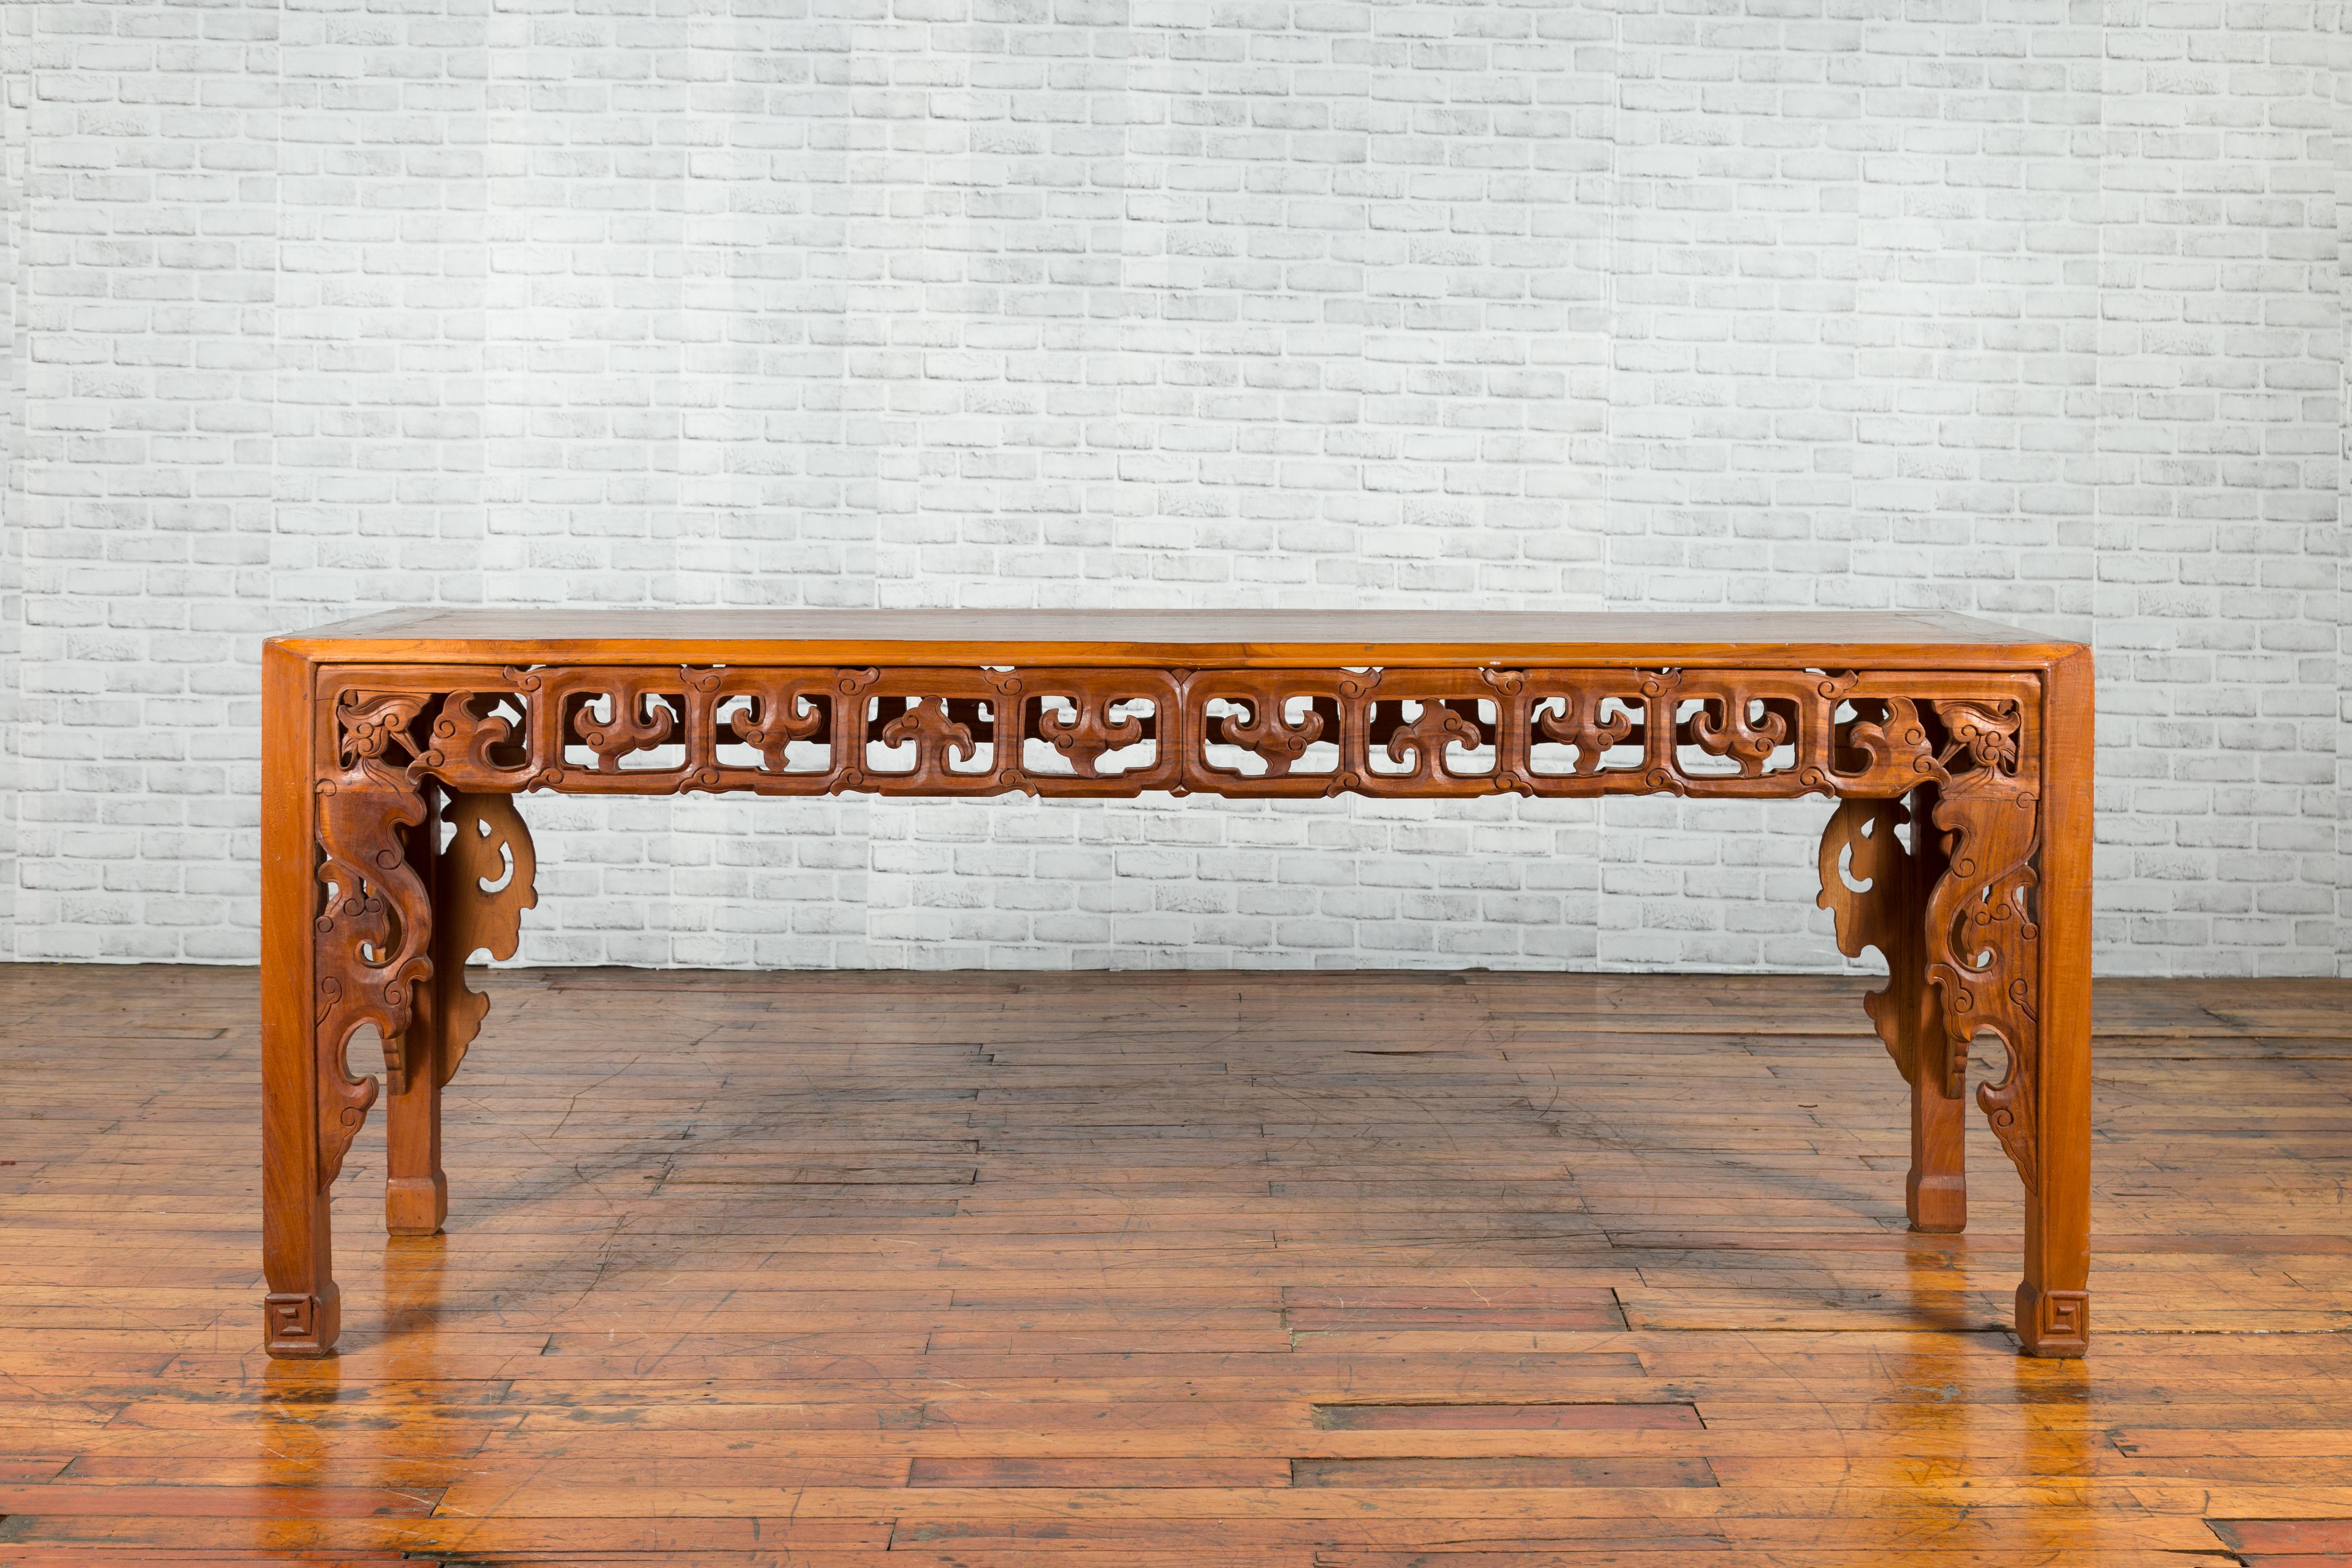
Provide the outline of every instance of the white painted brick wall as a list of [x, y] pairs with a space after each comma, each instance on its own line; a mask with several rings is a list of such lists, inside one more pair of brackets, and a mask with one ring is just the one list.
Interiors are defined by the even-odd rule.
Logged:
[[2338, 540], [2339, 679], [2336, 764], [2338, 975], [2352, 972], [2352, 958], [2345, 951], [2352, 942], [2352, 850], [2346, 836], [2352, 831], [2347, 803], [2352, 799], [2352, 667], [2344, 660], [2343, 629], [2347, 585], [2341, 581], [2347, 523], [2352, 523], [2352, 29], [2351, 17], [2339, 5], [2333, 16], [2334, 34], [2330, 62], [2335, 89], [2332, 125], [2336, 207], [2339, 326], [2347, 340], [2339, 355]]
[[5, 344], [5, 361], [0, 363], [0, 953], [12, 952], [17, 921], [19, 796], [25, 781], [20, 762], [20, 730], [25, 714], [22, 658], [25, 619], [22, 534], [25, 510], [23, 453], [28, 346], [25, 334], [23, 268], [26, 121], [30, 82], [26, 65], [31, 18], [29, 11], [0, 6], [0, 342]]
[[[0, 884], [11, 956], [251, 960], [256, 663], [260, 635], [394, 604], [990, 605], [1948, 606], [2093, 641], [2103, 660], [2099, 952], [2111, 973], [2343, 973], [2352, 907], [2339, 846], [2352, 710], [2341, 668], [2346, 292], [2352, 280], [2352, 71], [2338, 5], [1636, 5], [938, 0], [282, 1], [131, 5], [5, 5], [6, 475], [0, 571]], [[1811, 870], [1823, 804], [603, 802], [531, 798], [544, 869], [526, 961], [712, 964], [1835, 966]]]

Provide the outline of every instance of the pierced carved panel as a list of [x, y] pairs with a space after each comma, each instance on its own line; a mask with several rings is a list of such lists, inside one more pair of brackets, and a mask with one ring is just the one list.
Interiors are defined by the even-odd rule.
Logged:
[[[506, 797], [531, 790], [642, 795], [733, 791], [773, 795], [1132, 796], [1150, 790], [1245, 797], [1675, 795], [1758, 799], [1825, 794], [1842, 800], [1822, 843], [1822, 896], [1847, 953], [1878, 946], [1895, 976], [1868, 1004], [1878, 1032], [1906, 1077], [1958, 1096], [1977, 1035], [2001, 1039], [2009, 1068], [1978, 1097], [2029, 1187], [2036, 1181], [2032, 1095], [2037, 1016], [2033, 860], [2039, 848], [2038, 685], [2032, 675], [1638, 668], [1264, 669], [632, 667], [331, 668], [321, 682], [320, 999], [321, 1182], [331, 1180], [376, 1089], [342, 1066], [341, 1048], [362, 1024], [375, 1024], [396, 1083], [412, 996], [430, 978], [452, 1032], [451, 1069], [479, 1024], [484, 1002], [462, 984], [463, 958], [478, 950], [510, 956], [520, 912], [533, 902], [530, 838]], [[459, 830], [434, 900], [400, 853], [401, 833], [421, 820], [426, 780], [449, 791]]]
[[[1925, 926], [1928, 975], [1939, 992], [1948, 1038], [1963, 1059], [1973, 1037], [1988, 1032], [2002, 1042], [2008, 1060], [2000, 1080], [1979, 1086], [1977, 1099], [2030, 1192], [2038, 1188], [2037, 1112], [2032, 1100], [2039, 1045], [2039, 930], [2033, 902], [2040, 817], [2037, 784], [2030, 771], [2015, 771], [2019, 759], [2014, 720], [1993, 740], [1973, 731], [1959, 741], [1977, 764], [1953, 773], [1942, 790], [1932, 818], [1947, 834], [1948, 868], [1930, 895]], [[1963, 713], [1953, 726], [1956, 733], [1976, 715]]]
[[1877, 948], [1888, 967], [1888, 984], [1864, 997], [1865, 1010], [1905, 1079], [1956, 1100], [1961, 1092], [1968, 1058], [1951, 1049], [1937, 994], [1927, 974], [1925, 931], [1927, 900], [1940, 873], [1940, 837], [1925, 817], [1933, 808], [1934, 793], [1924, 785], [1908, 801], [1861, 798], [1843, 800], [1824, 830], [1820, 854], [1821, 907], [1832, 910], [1839, 949], [1855, 958], [1867, 947]]
[[488, 1009], [488, 998], [465, 984], [466, 964], [474, 952], [486, 950], [493, 959], [511, 959], [518, 949], [522, 912], [536, 906], [536, 858], [530, 834], [510, 795], [450, 795], [442, 812], [454, 835], [436, 862], [433, 976], [441, 1036], [439, 1075], [444, 1085], [454, 1076]]
[[[2028, 700], [1976, 696], [1906, 702], [1900, 721], [1933, 737], [1936, 782], [1915, 794], [1910, 802], [1844, 799], [1825, 829], [1821, 853], [1822, 906], [1833, 911], [1841, 950], [1851, 955], [1875, 945], [1888, 962], [1890, 983], [1865, 1001], [1881, 1037], [1911, 1082], [1933, 1084], [1949, 1098], [1961, 1095], [1973, 1041], [1986, 1033], [2001, 1041], [2007, 1059], [2001, 1079], [1979, 1087], [1978, 1100], [2029, 1191], [2039, 1182], [2033, 1087], [2039, 1042], [2039, 937], [2032, 903], [2040, 818], [2033, 708]], [[1856, 745], [1876, 745], [1877, 735], [1860, 735]], [[1907, 823], [1908, 845], [1896, 834]]]
[[[526, 669], [337, 670], [331, 690], [336, 727], [373, 722], [410, 763], [411, 772], [467, 794], [730, 791], [778, 794], [1131, 795], [1151, 790], [1238, 796], [1678, 794], [1703, 797], [1899, 796], [1942, 775], [1937, 729], [1922, 712], [1922, 688], [1953, 702], [1956, 724], [2016, 706], [2021, 678], [1780, 671], [1565, 669], [1241, 670], [566, 667]], [[374, 715], [387, 698], [410, 706]]]
[[373, 1024], [382, 1043], [385, 1072], [397, 1089], [406, 1081], [406, 1039], [417, 987], [430, 976], [430, 891], [409, 861], [405, 832], [424, 823], [427, 811], [417, 782], [408, 774], [403, 738], [412, 731], [427, 700], [419, 695], [386, 695], [347, 707], [331, 767], [316, 781], [320, 906], [313, 921], [316, 966], [315, 1043], [318, 1053], [318, 1179], [322, 1189], [333, 1182], [379, 1089], [374, 1077], [352, 1075], [346, 1059], [349, 1042], [361, 1028]]

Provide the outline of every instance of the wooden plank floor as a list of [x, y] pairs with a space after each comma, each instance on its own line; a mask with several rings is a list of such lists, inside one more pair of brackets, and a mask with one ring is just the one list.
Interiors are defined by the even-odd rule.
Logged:
[[337, 1201], [345, 1353], [328, 1364], [270, 1363], [258, 1352], [255, 976], [246, 970], [0, 967], [0, 1564], [375, 1563], [1395, 1568], [2170, 1564], [2352, 1562], [2352, 1246], [2346, 1221], [2352, 1066], [2342, 983], [2118, 982], [2101, 987], [2094, 1358], [2086, 1363], [2021, 1360], [2005, 1328], [2021, 1226], [2014, 1176], [1972, 1114], [1973, 1229], [1963, 1238], [1904, 1233], [1905, 1098], [1845, 980], [1399, 974], [722, 974], [510, 972], [449, 1103], [450, 1231], [416, 1242], [383, 1236], [381, 1120], [353, 1151]]

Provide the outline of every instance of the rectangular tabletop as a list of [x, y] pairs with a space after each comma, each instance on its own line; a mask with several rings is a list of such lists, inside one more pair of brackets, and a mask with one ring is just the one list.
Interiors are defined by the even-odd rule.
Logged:
[[1381, 610], [907, 610], [427, 608], [389, 611], [275, 639], [310, 662], [388, 664], [587, 662], [880, 664], [1067, 664], [1253, 668], [1627, 664], [1701, 667], [1767, 660], [1780, 665], [2016, 669], [2044, 667], [2076, 645], [1970, 616], [1929, 611], [1574, 613]]

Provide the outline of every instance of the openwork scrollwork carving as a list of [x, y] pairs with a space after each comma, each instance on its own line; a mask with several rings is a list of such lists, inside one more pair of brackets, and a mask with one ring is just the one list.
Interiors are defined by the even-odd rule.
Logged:
[[[1887, 731], [1903, 729], [1899, 750], [1914, 754], [1933, 728], [1943, 742], [1934, 754], [1935, 779], [1904, 803], [1846, 798], [1827, 825], [1821, 849], [1822, 905], [1833, 911], [1840, 948], [1850, 955], [1876, 945], [1889, 964], [1889, 984], [1865, 1000], [1879, 1034], [1907, 1078], [1954, 1098], [1962, 1093], [1973, 1040], [1989, 1032], [2001, 1042], [2008, 1060], [2001, 1079], [1979, 1087], [1978, 1100], [2030, 1191], [2039, 1179], [2032, 1087], [2039, 1037], [2037, 926], [2032, 903], [2040, 821], [2035, 747], [2025, 732], [2031, 706], [2020, 697], [1940, 699], [1891, 700], [1885, 717], [1853, 726], [1849, 743], [1866, 752], [1888, 745]], [[1897, 836], [1907, 823], [1909, 844]]]
[[1704, 700], [1701, 708], [1689, 721], [1690, 731], [1700, 748], [1709, 755], [1734, 759], [1745, 777], [1759, 774], [1774, 752], [1790, 740], [1793, 725], [1789, 712], [1766, 700], [1737, 692]]
[[2027, 763], [2032, 749], [2021, 742], [2023, 709], [2003, 713], [1964, 701], [1933, 704], [1951, 738], [1943, 759], [1958, 769], [1948, 773], [1934, 812], [1935, 826], [1946, 830], [1948, 868], [1929, 896], [1925, 924], [1927, 972], [1940, 996], [1946, 1030], [1953, 1050], [1963, 1057], [1975, 1036], [1990, 1032], [2002, 1042], [2008, 1060], [2001, 1079], [1979, 1086], [1977, 1099], [2030, 1192], [2038, 1184], [2033, 1087], [2039, 1046], [2038, 924], [2033, 904], [2040, 819], [2037, 775]]
[[[530, 903], [528, 839], [504, 797], [532, 790], [646, 795], [738, 790], [762, 794], [1116, 796], [1159, 791], [1246, 797], [1675, 795], [1757, 798], [1827, 795], [1842, 801], [1822, 844], [1823, 896], [1847, 953], [1879, 947], [1895, 976], [1868, 1004], [1876, 1029], [1907, 1078], [1957, 1096], [1975, 1036], [2000, 1038], [2010, 1068], [1979, 1098], [2030, 1185], [2034, 1179], [2032, 1054], [2036, 1050], [2034, 861], [2039, 841], [2032, 676], [1711, 668], [859, 668], [628, 666], [513, 669], [339, 669], [327, 689], [336, 760], [320, 786], [320, 877], [334, 891], [320, 916], [320, 1047], [335, 1052], [362, 1023], [376, 1024], [396, 1083], [411, 994], [430, 974], [469, 1039], [481, 1005], [451, 972], [468, 952], [512, 952], [519, 913]], [[441, 901], [465, 912], [446, 941], [432, 935], [432, 905], [401, 849], [429, 780], [450, 792], [461, 832]], [[327, 1085], [336, 1140], [321, 1168], [336, 1166], [375, 1089], [341, 1068]]]
[[422, 695], [392, 693], [349, 704], [341, 710], [334, 761], [317, 784], [319, 913], [315, 916], [316, 982], [315, 1041], [319, 1058], [318, 1179], [321, 1189], [333, 1182], [379, 1089], [375, 1077], [352, 1075], [345, 1057], [350, 1041], [362, 1026], [373, 1026], [381, 1040], [386, 1075], [399, 1089], [407, 1073], [406, 1039], [417, 987], [430, 976], [431, 904], [427, 889], [411, 863], [406, 834], [427, 817], [420, 788], [405, 771], [406, 738], [426, 703]]
[[[363, 716], [355, 705], [341, 716], [414, 760], [410, 772], [463, 792], [667, 793], [740, 790], [769, 794], [1130, 795], [1156, 790], [1253, 796], [1520, 794], [1545, 796], [1668, 793], [1701, 796], [1898, 796], [1945, 773], [1911, 677], [1812, 671], [1558, 669], [1262, 670], [581, 668], [461, 671], [466, 684], [419, 690], [405, 671], [350, 671], [347, 689], [356, 704], [397, 698], [402, 706]], [[2000, 694], [1980, 689], [1954, 694], [1945, 744], [1999, 746]]]
[[1560, 690], [1545, 692], [1534, 710], [1538, 739], [1569, 748], [1572, 753], [1571, 769], [1577, 775], [1591, 776], [1600, 773], [1605, 757], [1617, 747], [1631, 743], [1635, 729], [1634, 708], [1596, 687], [1570, 685]]
[[712, 693], [719, 699], [714, 721], [727, 736], [759, 752], [762, 769], [780, 773], [791, 770], [791, 747], [819, 742], [828, 731], [827, 691], [833, 683], [768, 679], [754, 672], [711, 672], [709, 685], [698, 685], [697, 689]]
[[1085, 779], [1099, 779], [1098, 763], [1109, 753], [1142, 743], [1147, 732], [1141, 715], [1119, 710], [1115, 701], [1076, 704], [1067, 710], [1057, 701], [1050, 706], [1040, 703], [1035, 722], [1035, 733], [1069, 759], [1075, 774]]
[[[1820, 855], [1821, 906], [1832, 911], [1839, 950], [1859, 957], [1865, 947], [1876, 947], [1888, 965], [1888, 984], [1864, 997], [1864, 1009], [1906, 1081], [1932, 1087], [1947, 1098], [1957, 1098], [1967, 1064], [1965, 1050], [1951, 1052], [1927, 967], [1924, 914], [1927, 893], [1939, 876], [1940, 838], [1917, 814], [1931, 807], [1931, 795], [1923, 789], [1909, 805], [1891, 798], [1843, 800], [1824, 830]], [[1900, 835], [1907, 826], [1912, 837], [1908, 845]]]
[[[345, 1058], [350, 1040], [362, 1027], [373, 1025], [382, 1043], [385, 1079], [394, 1093], [404, 1092], [413, 1072], [453, 1073], [488, 1005], [463, 984], [464, 963], [476, 950], [512, 957], [521, 912], [535, 902], [535, 855], [509, 794], [449, 794], [446, 820], [456, 835], [445, 850], [423, 837], [439, 831], [427, 794], [436, 769], [475, 770], [516, 780], [529, 775], [528, 752], [517, 743], [513, 694], [462, 689], [434, 694], [345, 689], [331, 693], [332, 766], [323, 765], [317, 787], [318, 879], [322, 895], [313, 931], [319, 1096], [317, 1179], [321, 1189], [333, 1183], [380, 1089], [376, 1077], [352, 1074]], [[412, 1050], [418, 1007], [430, 1003], [441, 1035], [439, 1052]]]
[[439, 1078], [445, 1085], [457, 1070], [487, 1013], [489, 1000], [465, 984], [466, 963], [477, 951], [488, 951], [493, 959], [511, 959], [518, 949], [522, 912], [536, 906], [536, 858], [531, 840], [511, 796], [451, 795], [442, 814], [453, 835], [436, 862], [433, 977], [440, 1034]]

